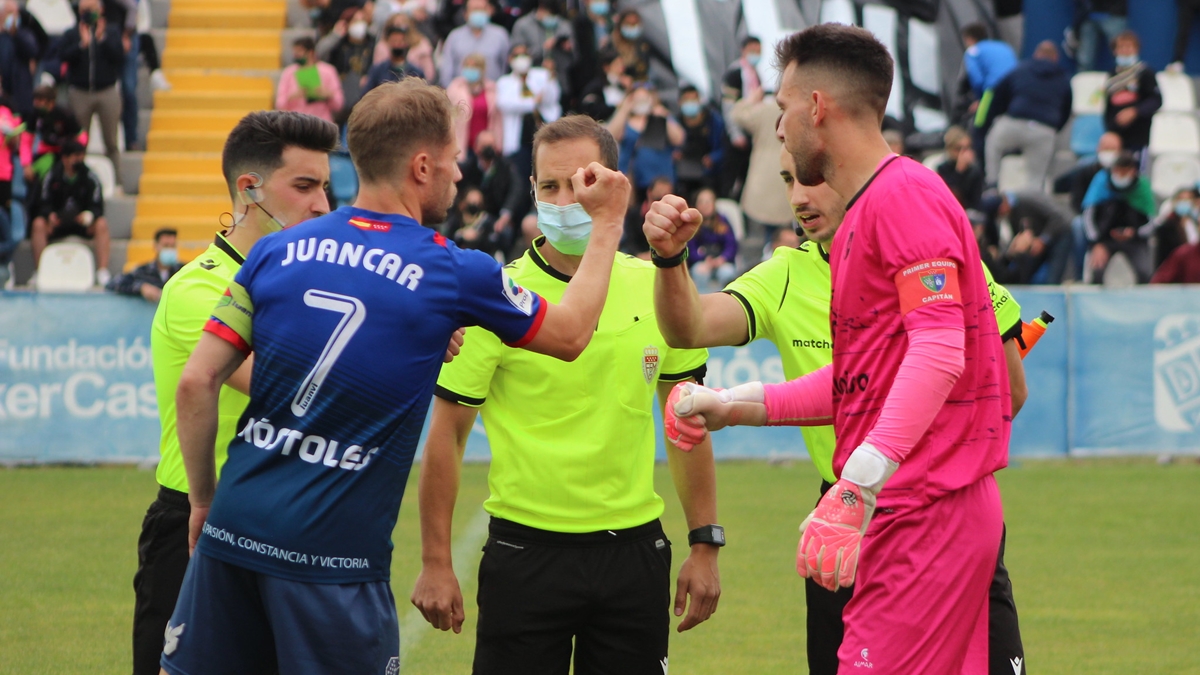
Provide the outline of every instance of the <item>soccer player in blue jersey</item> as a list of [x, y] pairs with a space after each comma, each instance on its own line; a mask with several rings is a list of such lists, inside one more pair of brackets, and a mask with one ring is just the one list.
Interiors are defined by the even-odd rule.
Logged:
[[[399, 665], [398, 620], [389, 584], [391, 533], [447, 343], [458, 326], [481, 325], [511, 344], [570, 361], [587, 347], [603, 306], [630, 189], [625, 177], [594, 162], [571, 177], [577, 198], [593, 217], [592, 242], [560, 304], [554, 305], [509, 280], [495, 260], [479, 252], [461, 250], [422, 223], [442, 223], [453, 200], [458, 172], [450, 102], [442, 90], [411, 78], [376, 88], [362, 99], [350, 117], [348, 141], [361, 184], [356, 204], [273, 235], [257, 244], [219, 305], [184, 372], [177, 394], [179, 435], [190, 484], [192, 560], [164, 642], [163, 670], [171, 675], [210, 673], [396, 673]], [[252, 350], [254, 358], [250, 398], [216, 490], [213, 454], [219, 387]]]

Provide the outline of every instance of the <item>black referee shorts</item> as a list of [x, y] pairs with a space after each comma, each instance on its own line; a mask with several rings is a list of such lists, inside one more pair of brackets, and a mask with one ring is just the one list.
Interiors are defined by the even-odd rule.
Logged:
[[138, 568], [133, 581], [136, 598], [133, 631], [133, 675], [159, 675], [165, 629], [174, 609], [189, 561], [188, 548], [188, 526], [190, 507], [187, 494], [161, 486], [158, 495], [146, 512], [138, 542]]
[[577, 534], [555, 533], [528, 527], [493, 517], [479, 570], [477, 639], [473, 671], [475, 675], [565, 675], [570, 671], [574, 639], [574, 674], [661, 675], [666, 672], [671, 599], [670, 592], [671, 548], [658, 520], [631, 529]]
[[[1002, 533], [994, 578], [989, 589], [989, 675], [1025, 675], [1024, 653], [1011, 583], [1004, 562], [1006, 529]], [[806, 579], [807, 639], [807, 655], [810, 675], [838, 675], [838, 653], [844, 634], [842, 613], [852, 594], [853, 588], [843, 588], [831, 593], [811, 579]], [[832, 486], [823, 480], [821, 488], [821, 496]]]

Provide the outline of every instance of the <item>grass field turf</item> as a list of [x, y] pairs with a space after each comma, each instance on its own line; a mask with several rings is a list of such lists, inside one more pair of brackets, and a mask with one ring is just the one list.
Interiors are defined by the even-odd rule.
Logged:
[[[1007, 559], [1012, 575], [1031, 674], [1200, 673], [1200, 466], [1191, 460], [1163, 467], [1145, 460], [1029, 461], [999, 474], [1009, 531]], [[136, 566], [136, 541], [143, 513], [157, 489], [152, 473], [126, 468], [44, 468], [0, 470], [0, 674], [126, 673], [130, 670], [131, 579]], [[671, 635], [671, 673], [806, 673], [802, 584], [794, 572], [795, 529], [816, 498], [818, 479], [811, 465], [728, 462], [718, 465], [720, 517], [731, 543], [721, 554], [723, 596], [716, 616], [690, 633]], [[463, 583], [468, 619], [462, 635], [432, 631], [402, 638], [406, 675], [469, 673], [475, 623], [473, 563]], [[407, 599], [419, 568], [415, 472], [396, 530], [393, 584], [402, 624], [411, 609]], [[455, 525], [457, 537], [475, 515], [486, 493], [486, 466], [466, 466]], [[686, 554], [686, 532], [666, 468], [660, 465], [655, 478], [668, 507], [663, 522], [674, 544], [676, 569]]]

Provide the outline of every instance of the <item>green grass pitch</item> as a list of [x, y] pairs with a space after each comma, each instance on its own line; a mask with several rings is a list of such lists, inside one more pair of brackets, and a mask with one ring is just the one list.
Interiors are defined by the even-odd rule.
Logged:
[[[1031, 674], [1200, 673], [1200, 465], [1190, 461], [1161, 466], [1147, 460], [1027, 461], [1000, 474], [1009, 531], [1008, 555]], [[136, 565], [136, 541], [144, 511], [157, 489], [152, 473], [127, 468], [44, 468], [0, 470], [0, 674], [126, 673], [130, 670], [131, 581]], [[722, 601], [714, 618], [687, 634], [671, 634], [671, 673], [805, 673], [803, 587], [793, 568], [798, 524], [816, 499], [818, 477], [806, 463], [726, 462], [718, 467], [720, 520], [726, 526], [730, 545], [721, 553]], [[460, 579], [466, 597], [467, 623], [462, 634], [406, 630], [401, 642], [405, 675], [469, 673], [475, 624], [474, 573], [477, 560], [468, 560], [471, 573]], [[402, 624], [413, 629], [408, 598], [419, 567], [415, 471], [395, 534], [393, 585]], [[458, 537], [477, 513], [486, 492], [486, 466], [466, 466], [455, 525]], [[663, 522], [674, 543], [676, 569], [686, 554], [686, 528], [665, 467], [659, 467], [656, 483], [668, 506]], [[478, 556], [478, 546], [459, 546]]]

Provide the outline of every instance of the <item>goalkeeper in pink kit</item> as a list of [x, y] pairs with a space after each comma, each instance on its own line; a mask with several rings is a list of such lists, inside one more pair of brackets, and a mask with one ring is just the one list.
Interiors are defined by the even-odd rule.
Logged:
[[892, 83], [893, 63], [884, 46], [864, 29], [827, 23], [796, 33], [778, 45], [778, 64], [783, 71], [777, 99], [783, 112], [778, 130], [795, 161], [797, 181], [808, 186], [825, 182], [848, 201], [845, 219], [831, 247], [833, 365], [780, 386], [751, 383], [720, 392], [689, 383], [677, 387], [668, 406], [668, 435], [684, 449], [711, 431], [731, 425], [834, 425], [838, 439], [832, 466], [839, 479], [804, 523], [796, 567], [829, 589], [856, 584], [854, 596], [845, 609], [839, 672], [987, 674], [988, 592], [1002, 530], [1002, 506], [993, 473], [1006, 465], [1011, 418], [1011, 402], [1003, 350], [971, 227], [961, 207], [937, 175], [912, 160], [892, 155], [879, 130]]

